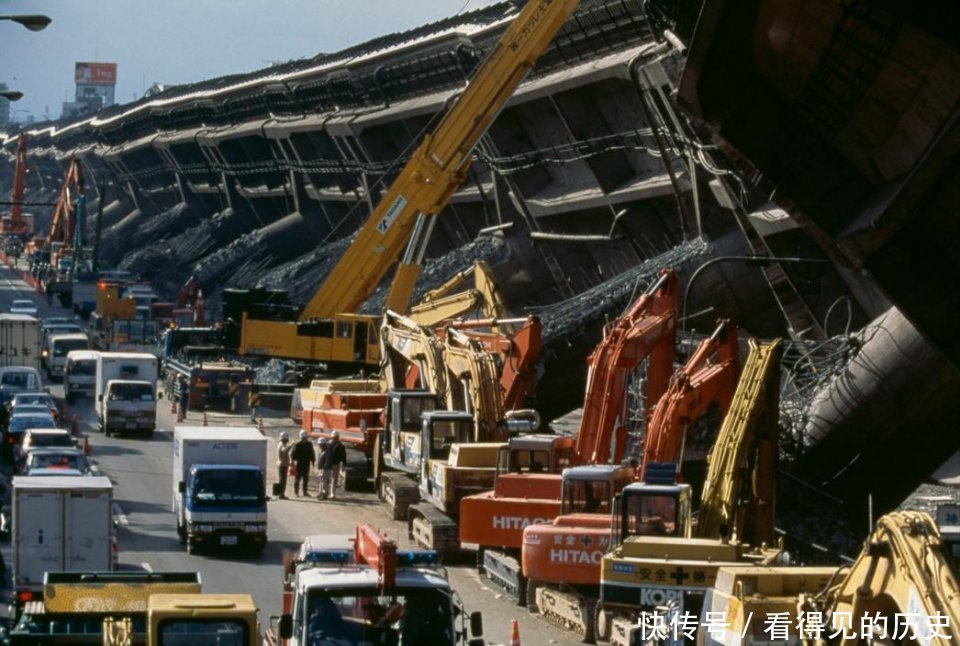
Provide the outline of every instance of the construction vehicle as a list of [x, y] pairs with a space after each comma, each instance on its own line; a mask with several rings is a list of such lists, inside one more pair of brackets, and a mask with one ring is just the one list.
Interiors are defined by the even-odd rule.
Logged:
[[439, 556], [434, 552], [419, 550], [399, 550], [396, 543], [370, 525], [358, 525], [351, 545], [346, 536], [310, 537], [284, 581], [283, 615], [273, 618], [264, 638], [266, 645], [305, 646], [317, 643], [457, 644], [482, 645], [482, 617], [477, 611], [469, 616], [470, 629], [462, 602], [450, 586], [444, 569], [437, 566]]
[[25, 191], [26, 157], [28, 135], [24, 133], [19, 133], [17, 140], [16, 156], [13, 185], [11, 195], [11, 208], [8, 216], [4, 216], [0, 221], [0, 235], [17, 237], [22, 244], [23, 238], [30, 232], [29, 228], [23, 217], [23, 202]]
[[376, 319], [352, 314], [369, 297], [399, 258], [385, 308], [405, 313], [435, 220], [465, 178], [472, 161], [472, 150], [576, 6], [579, 0], [539, 0], [527, 3], [480, 66], [465, 89], [431, 134], [425, 137], [319, 289], [300, 313], [297, 321], [266, 321], [242, 315], [240, 354], [264, 354], [275, 357], [370, 366], [377, 365]]
[[[498, 470], [494, 490], [465, 498], [461, 504], [461, 542], [480, 545], [482, 571], [523, 605], [527, 603], [527, 582], [520, 568], [524, 529], [531, 524], [551, 521], [563, 511], [562, 472], [567, 466], [614, 465], [614, 469], [576, 470], [577, 486], [600, 492], [608, 486], [619, 487], [633, 479], [633, 469], [620, 466], [626, 447], [628, 431], [628, 387], [631, 378], [646, 360], [645, 402], [656, 402], [666, 391], [673, 365], [675, 324], [679, 302], [679, 284], [674, 272], [666, 271], [628, 309], [624, 315], [605, 326], [603, 338], [590, 357], [583, 412], [572, 453], [567, 461], [539, 451], [529, 458], [526, 472], [510, 473], [519, 463], [509, 455], [509, 469]], [[577, 500], [570, 513], [583, 511], [584, 500]], [[585, 476], [595, 474], [596, 482], [591, 484]], [[514, 451], [512, 441], [507, 451]]]
[[[421, 298], [420, 303], [410, 308], [409, 318], [419, 324], [433, 328], [446, 321], [467, 318], [483, 318], [498, 319], [507, 317], [507, 309], [495, 281], [491, 268], [484, 261], [476, 261], [471, 267], [458, 273], [439, 287], [424, 294]], [[453, 289], [471, 277], [473, 278], [473, 286], [460, 292], [452, 293]], [[472, 312], [478, 316], [470, 316]]]
[[179, 396], [178, 383], [181, 379], [187, 381], [188, 387], [187, 410], [209, 410], [230, 411], [234, 410], [239, 396], [240, 384], [252, 385], [256, 373], [251, 367], [237, 362], [215, 361], [197, 361], [188, 363], [174, 359], [169, 359], [165, 362], [163, 376], [163, 392], [168, 399], [174, 400]]
[[[561, 514], [550, 523], [529, 526], [523, 533], [522, 561], [523, 575], [527, 582], [527, 604], [532, 611], [541, 613], [563, 627], [573, 631], [588, 643], [594, 640], [595, 609], [600, 589], [600, 563], [603, 555], [611, 545], [612, 507], [613, 497], [626, 483], [614, 481], [608, 467], [586, 466], [563, 471]], [[668, 434], [678, 448], [689, 428], [716, 405], [724, 414], [729, 409], [737, 376], [736, 368], [737, 343], [735, 331], [731, 330], [724, 338], [717, 334], [703, 341], [684, 366], [677, 371], [668, 388], [657, 404], [646, 430], [643, 453], [647, 455], [653, 445], [661, 443]], [[620, 543], [629, 533], [612, 537], [615, 545]], [[636, 478], [642, 482], [645, 473], [638, 470]], [[715, 354], [718, 359], [717, 364], [707, 360]], [[631, 526], [620, 524], [621, 530], [630, 530]], [[591, 479], [591, 470], [598, 476]], [[672, 464], [667, 469], [677, 470]], [[601, 478], [606, 472], [607, 480]]]
[[40, 644], [103, 644], [106, 630], [105, 621], [109, 619], [115, 622], [130, 621], [133, 644], [146, 644], [147, 606], [149, 596], [159, 593], [185, 595], [198, 594], [201, 590], [200, 574], [194, 572], [46, 572], [43, 581], [43, 600], [26, 602], [21, 613], [15, 618], [7, 640], [11, 646], [34, 646]]
[[206, 321], [204, 300], [199, 284], [194, 276], [190, 276], [178, 292], [172, 314], [176, 327], [203, 327]]
[[148, 599], [147, 610], [147, 646], [175, 646], [181, 644], [214, 644], [218, 646], [260, 646], [261, 640], [259, 619], [256, 605], [249, 594], [226, 594], [204, 593], [200, 594], [151, 594]]
[[[760, 345], [751, 340], [748, 359], [710, 456], [696, 526], [692, 523], [692, 486], [676, 482], [679, 454], [666, 463], [649, 462], [640, 482], [626, 486], [615, 506], [611, 539], [620, 542], [601, 558], [600, 596], [595, 619], [596, 640], [629, 645], [645, 627], [641, 619], [658, 606], [670, 605], [671, 612], [699, 614], [705, 595], [717, 579], [719, 568], [773, 564], [786, 558], [780, 545], [774, 546], [774, 499], [778, 459], [779, 371], [780, 341]], [[663, 447], [663, 438], [655, 436], [649, 440]]]
[[952, 560], [955, 573], [960, 577], [960, 504], [951, 503], [938, 505], [936, 513], [937, 525], [941, 535], [944, 550]]
[[913, 643], [948, 646], [960, 637], [960, 583], [950, 566], [950, 560], [940, 534], [932, 518], [926, 512], [900, 511], [881, 516], [855, 562], [839, 568], [809, 567], [753, 567], [721, 568], [704, 604], [703, 618], [723, 616], [723, 622], [712, 622], [712, 631], [704, 630], [704, 620], [697, 635], [697, 643], [711, 646], [721, 644], [769, 644], [773, 640], [794, 644]]
[[76, 254], [82, 247], [84, 228], [86, 198], [84, 192], [84, 180], [79, 159], [73, 159], [70, 163], [56, 204], [49, 232], [43, 244], [50, 252], [49, 264], [44, 272], [37, 276], [49, 296], [57, 294], [64, 306], [71, 307], [72, 291], [72, 281], [77, 260]]

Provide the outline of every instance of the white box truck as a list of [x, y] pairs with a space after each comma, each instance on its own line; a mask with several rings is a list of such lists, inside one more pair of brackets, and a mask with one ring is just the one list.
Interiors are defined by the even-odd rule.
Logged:
[[159, 370], [157, 356], [144, 353], [119, 353], [101, 352], [97, 358], [95, 404], [101, 431], [107, 435], [134, 432], [152, 435], [156, 425], [157, 383]]
[[267, 511], [265, 483], [267, 452], [267, 439], [254, 427], [198, 427], [176, 426], [174, 436], [172, 510], [175, 514], [178, 535], [190, 554], [204, 548], [215, 550], [225, 547], [246, 547], [259, 556], [267, 542]]
[[117, 554], [112, 514], [113, 488], [108, 478], [99, 476], [18, 476], [13, 478], [12, 525], [13, 574], [16, 605], [42, 599], [44, 572], [109, 571], [116, 568]]
[[41, 353], [40, 340], [40, 321], [33, 316], [22, 314], [0, 314], [0, 367], [31, 367], [39, 370]]

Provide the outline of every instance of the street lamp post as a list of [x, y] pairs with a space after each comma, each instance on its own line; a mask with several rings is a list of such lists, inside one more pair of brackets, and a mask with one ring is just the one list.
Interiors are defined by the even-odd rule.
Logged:
[[695, 281], [702, 273], [709, 266], [723, 262], [741, 262], [749, 266], [755, 266], [766, 267], [773, 263], [812, 263], [823, 264], [829, 262], [824, 259], [752, 255], [750, 256], [719, 256], [701, 264], [693, 273], [685, 288], [682, 302], [681, 321], [681, 332], [685, 332], [687, 325], [687, 309], [688, 299]]
[[40, 31], [47, 27], [53, 21], [48, 16], [36, 14], [29, 14], [27, 15], [0, 15], [0, 20], [9, 20], [22, 25], [31, 31]]

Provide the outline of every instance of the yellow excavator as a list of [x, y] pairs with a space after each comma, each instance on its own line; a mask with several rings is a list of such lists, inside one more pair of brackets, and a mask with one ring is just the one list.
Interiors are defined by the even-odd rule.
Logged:
[[597, 606], [595, 633], [596, 641], [630, 645], [644, 628], [643, 617], [658, 607], [669, 606], [678, 617], [688, 612], [697, 617], [707, 591], [713, 587], [720, 568], [776, 564], [784, 554], [780, 545], [773, 546], [773, 507], [777, 452], [780, 341], [760, 345], [753, 340], [730, 407], [708, 459], [707, 475], [696, 521], [691, 512], [691, 486], [675, 481], [676, 467], [663, 471], [648, 466], [642, 482], [625, 486], [615, 506], [612, 540], [621, 542], [601, 558], [600, 601]]
[[464, 180], [473, 158], [471, 152], [580, 0], [531, 0], [525, 5], [432, 134], [427, 135], [354, 238], [349, 247], [295, 321], [256, 320], [244, 312], [241, 323], [240, 353], [348, 366], [374, 366], [378, 364], [377, 318], [354, 314], [399, 259], [385, 308], [401, 312], [406, 312], [435, 219]]
[[942, 646], [953, 645], [960, 636], [960, 584], [951, 569], [940, 534], [932, 518], [924, 512], [900, 511], [881, 517], [854, 564], [841, 567], [775, 567], [721, 568], [705, 603], [696, 642], [700, 644], [768, 644], [772, 642], [822, 646], [841, 644], [871, 643], [878, 644], [907, 643]]
[[[446, 321], [465, 317], [474, 313], [480, 318], [501, 319], [507, 316], [507, 310], [491, 269], [488, 264], [482, 261], [477, 261], [470, 268], [458, 273], [439, 287], [424, 294], [419, 304], [410, 308], [409, 319], [428, 327], [435, 327]], [[473, 280], [473, 286], [457, 292], [452, 291], [471, 276]]]

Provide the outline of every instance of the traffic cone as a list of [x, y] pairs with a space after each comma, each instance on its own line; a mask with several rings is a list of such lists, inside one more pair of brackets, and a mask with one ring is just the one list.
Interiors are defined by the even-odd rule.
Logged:
[[86, 434], [83, 437], [83, 454], [88, 457], [90, 454], [89, 438]]
[[520, 638], [518, 621], [515, 618], [512, 622], [511, 637], [510, 636], [509, 646], [521, 646], [521, 642]]
[[202, 424], [204, 426], [208, 426], [208, 422], [207, 413], [205, 412], [203, 413]]

